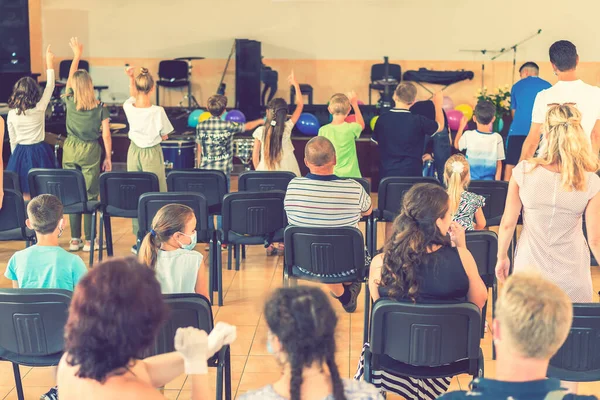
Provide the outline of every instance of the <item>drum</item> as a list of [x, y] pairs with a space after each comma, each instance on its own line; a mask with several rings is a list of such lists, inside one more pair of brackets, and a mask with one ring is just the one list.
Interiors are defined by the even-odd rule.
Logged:
[[253, 150], [254, 144], [254, 139], [237, 139], [233, 141], [234, 152], [234, 156], [240, 159], [240, 160], [244, 166], [246, 171], [250, 170], [250, 164], [252, 157]]
[[164, 158], [165, 168], [170, 169], [190, 169], [195, 168], [196, 162], [195, 154], [196, 144], [193, 140], [169, 140], [161, 142], [161, 146]]

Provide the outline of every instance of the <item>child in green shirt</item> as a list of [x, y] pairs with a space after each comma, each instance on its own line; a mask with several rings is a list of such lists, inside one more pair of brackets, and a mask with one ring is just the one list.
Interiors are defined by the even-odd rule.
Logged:
[[[358, 105], [358, 100], [356, 95], [353, 91], [346, 95], [339, 93], [332, 96], [329, 103], [328, 109], [334, 118], [331, 123], [320, 128], [318, 135], [325, 137], [331, 141], [335, 149], [337, 161], [334, 171], [335, 175], [339, 177], [355, 178], [362, 177], [359, 166], [356, 149], [355, 141], [360, 135], [365, 126], [364, 120]], [[356, 121], [349, 123], [345, 121], [352, 108], [354, 109]]]

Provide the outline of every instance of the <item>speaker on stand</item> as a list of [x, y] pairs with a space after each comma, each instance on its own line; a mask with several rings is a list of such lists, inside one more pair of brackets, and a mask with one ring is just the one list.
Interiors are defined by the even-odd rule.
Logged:
[[248, 120], [257, 119], [261, 117], [261, 103], [260, 99], [261, 85], [260, 77], [261, 65], [261, 43], [255, 40], [241, 39], [236, 39], [236, 108], [243, 112]]

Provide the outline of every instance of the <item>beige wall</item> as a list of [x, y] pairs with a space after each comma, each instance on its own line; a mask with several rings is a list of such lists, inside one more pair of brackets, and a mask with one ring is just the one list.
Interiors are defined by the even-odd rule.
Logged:
[[[286, 80], [287, 73], [293, 68], [300, 81], [313, 84], [316, 103], [324, 103], [333, 92], [355, 89], [366, 103], [370, 66], [387, 54], [391, 61], [400, 63], [404, 70], [424, 67], [439, 70], [467, 69], [477, 73], [473, 81], [460, 83], [449, 88], [448, 93], [456, 102], [473, 102], [474, 91], [480, 86], [481, 60], [486, 59], [486, 86], [493, 87], [512, 82], [512, 54], [506, 54], [494, 63], [479, 54], [458, 51], [462, 49], [498, 49], [509, 46], [541, 29], [543, 33], [518, 49], [518, 63], [530, 59], [542, 64], [542, 76], [552, 81], [551, 69], [547, 61], [547, 49], [554, 40], [565, 38], [576, 42], [583, 63], [580, 69], [582, 77], [590, 83], [599, 84], [600, 47], [596, 44], [596, 17], [600, 11], [600, 2], [593, 0], [571, 0], [566, 9], [564, 0], [497, 0], [222, 0], [218, 1], [148, 0], [144, 2], [116, 0], [43, 0], [31, 0], [32, 25], [38, 17], [37, 39], [32, 38], [32, 55], [50, 42], [59, 59], [69, 57], [68, 38], [76, 35], [86, 44], [84, 56], [94, 66], [144, 65], [155, 71], [160, 59], [190, 55], [206, 56], [207, 60], [194, 62], [193, 89], [202, 105], [216, 89], [234, 38], [249, 38], [261, 40], [266, 63], [280, 72], [280, 95], [289, 98]], [[234, 92], [234, 71], [231, 64], [226, 79], [230, 98]], [[182, 98], [180, 93], [173, 92], [164, 99], [169, 104], [176, 104]]]

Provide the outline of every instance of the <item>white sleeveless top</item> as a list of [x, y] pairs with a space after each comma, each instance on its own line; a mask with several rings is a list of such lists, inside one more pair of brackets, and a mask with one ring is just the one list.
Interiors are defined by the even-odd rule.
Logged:
[[155, 270], [157, 279], [161, 286], [161, 291], [163, 294], [184, 293], [195, 293], [195, 289], [199, 268], [203, 258], [202, 254], [193, 250], [178, 249], [173, 251], [159, 251]]

